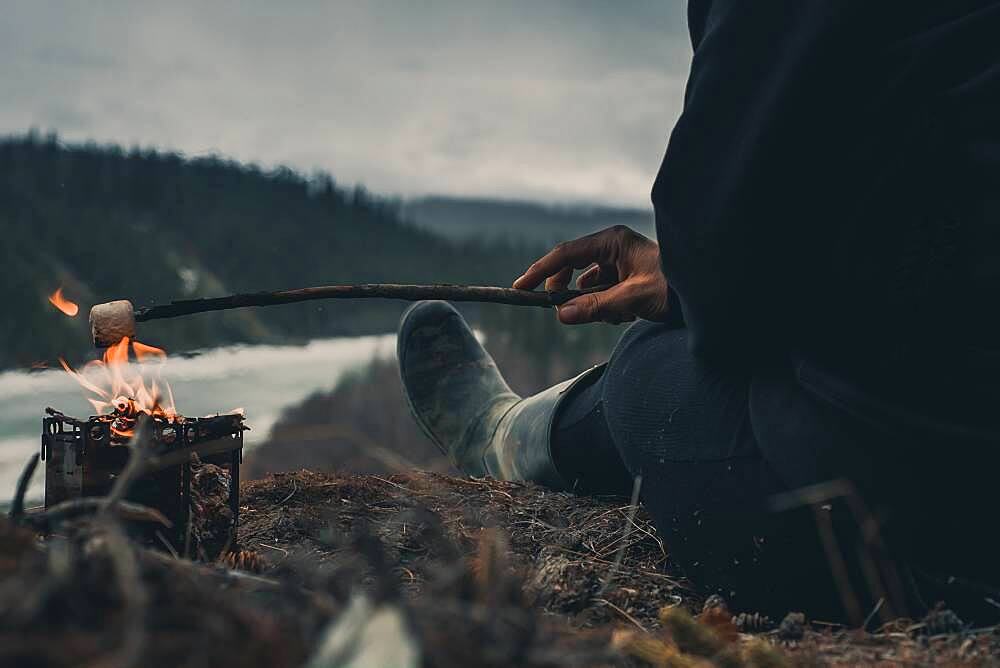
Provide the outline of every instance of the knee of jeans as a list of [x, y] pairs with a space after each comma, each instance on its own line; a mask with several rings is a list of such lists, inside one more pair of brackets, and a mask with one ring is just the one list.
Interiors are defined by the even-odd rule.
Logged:
[[639, 320], [627, 328], [616, 344], [608, 361], [608, 370], [612, 371], [623, 362], [627, 362], [633, 356], [636, 349], [648, 344], [647, 340], [650, 335], [663, 331], [667, 331], [663, 324], [643, 320]]
[[[629, 327], [618, 341], [608, 361], [605, 377], [611, 381], [609, 385], [619, 385], [622, 379], [632, 376], [637, 368], [648, 362], [674, 354], [673, 349], [686, 347], [686, 331], [667, 327], [665, 324], [647, 321], [638, 321]], [[614, 388], [610, 394], [617, 396], [620, 392], [620, 388]]]
[[651, 386], [658, 382], [659, 368], [667, 361], [686, 351], [686, 334], [683, 330], [671, 329], [662, 324], [640, 320], [625, 332], [614, 349], [605, 371], [601, 397], [610, 431], [623, 458], [631, 469], [634, 459], [639, 453], [634, 452], [636, 438], [642, 430], [639, 425], [633, 424], [637, 415], [650, 400], [650, 392], [657, 389]]

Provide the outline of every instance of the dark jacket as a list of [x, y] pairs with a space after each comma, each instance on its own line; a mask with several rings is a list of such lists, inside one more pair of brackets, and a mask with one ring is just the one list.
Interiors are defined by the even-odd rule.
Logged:
[[[1000, 445], [1000, 1], [691, 0], [688, 13], [694, 55], [682, 114], [673, 132], [652, 193], [664, 271], [678, 299], [696, 355], [749, 370], [757, 380], [758, 404], [769, 410], [799, 402], [798, 392], [889, 434], [918, 433], [940, 442], [957, 439]], [[795, 469], [789, 450], [808, 436], [758, 409], [753, 422], [766, 455], [794, 482], [806, 482], [815, 474]]]

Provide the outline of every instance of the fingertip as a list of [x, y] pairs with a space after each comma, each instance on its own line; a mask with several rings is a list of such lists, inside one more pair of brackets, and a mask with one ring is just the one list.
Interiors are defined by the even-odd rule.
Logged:
[[581, 323], [582, 309], [577, 305], [570, 303], [557, 307], [557, 316], [560, 322], [570, 325]]
[[572, 269], [564, 269], [549, 277], [544, 281], [543, 288], [547, 291], [560, 291], [566, 289], [572, 276]]

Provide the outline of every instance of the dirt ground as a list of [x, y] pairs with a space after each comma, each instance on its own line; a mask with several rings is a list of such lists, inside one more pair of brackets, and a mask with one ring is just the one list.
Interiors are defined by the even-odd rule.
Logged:
[[873, 634], [817, 624], [792, 616], [781, 621], [731, 615], [715, 601], [703, 602], [668, 572], [667, 551], [644, 513], [621, 501], [598, 501], [519, 484], [421, 473], [387, 476], [344, 476], [301, 471], [243, 483], [239, 549], [214, 564], [200, 564], [130, 544], [114, 521], [79, 519], [58, 525], [45, 537], [0, 519], [0, 666], [356, 666], [379, 665], [478, 666], [1000, 665], [1000, 636], [991, 629], [966, 629], [944, 610], [933, 619], [898, 622]]

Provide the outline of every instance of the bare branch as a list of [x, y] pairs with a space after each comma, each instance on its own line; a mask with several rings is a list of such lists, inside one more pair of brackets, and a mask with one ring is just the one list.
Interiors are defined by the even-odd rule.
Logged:
[[385, 284], [357, 284], [311, 287], [281, 291], [238, 294], [223, 297], [174, 301], [169, 304], [151, 306], [140, 308], [135, 312], [135, 321], [142, 321], [174, 317], [197, 313], [248, 307], [268, 306], [323, 299], [393, 299], [407, 301], [416, 301], [428, 299], [439, 299], [458, 302], [485, 302], [521, 306], [551, 307], [560, 305], [583, 294], [604, 290], [609, 286], [598, 286], [584, 290], [536, 291], [488, 286], [474, 286], [443, 284], [429, 285]]
[[[46, 531], [62, 522], [98, 512], [105, 508], [107, 502], [106, 497], [81, 497], [64, 501], [43, 512], [26, 516], [25, 521], [37, 530]], [[117, 518], [128, 521], [137, 521], [154, 522], [168, 528], [172, 528], [172, 522], [157, 509], [128, 501], [120, 500], [114, 510]]]
[[17, 484], [15, 496], [13, 500], [9, 514], [10, 519], [16, 523], [24, 514], [24, 500], [30, 481], [33, 476], [39, 461], [39, 453], [34, 453], [25, 466]]
[[141, 413], [136, 421], [136, 427], [130, 443], [130, 455], [128, 461], [121, 473], [116, 479], [110, 491], [104, 499], [104, 508], [100, 514], [109, 516], [115, 512], [117, 504], [124, 499], [134, 481], [145, 473], [148, 461], [152, 454], [151, 444], [147, 442], [150, 432], [149, 423], [151, 419]]

